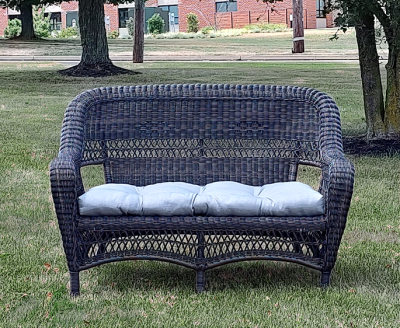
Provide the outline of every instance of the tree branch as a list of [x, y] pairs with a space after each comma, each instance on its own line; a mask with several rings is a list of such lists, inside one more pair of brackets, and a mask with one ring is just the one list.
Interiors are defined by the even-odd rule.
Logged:
[[389, 17], [385, 12], [382, 7], [377, 0], [364, 0], [365, 4], [370, 11], [375, 15], [385, 30], [391, 28], [391, 22]]

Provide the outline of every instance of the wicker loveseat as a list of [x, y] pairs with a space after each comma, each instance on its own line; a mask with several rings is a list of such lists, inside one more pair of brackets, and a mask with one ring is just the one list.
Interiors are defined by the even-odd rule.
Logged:
[[[353, 188], [354, 166], [344, 157], [339, 112], [333, 100], [325, 94], [308, 88], [255, 85], [197, 85], [153, 85], [99, 88], [82, 93], [69, 104], [64, 117], [59, 154], [50, 164], [50, 177], [53, 198], [70, 274], [72, 295], [79, 295], [79, 272], [104, 263], [122, 260], [162, 260], [182, 265], [197, 271], [196, 290], [203, 291], [205, 287], [204, 271], [226, 263], [244, 260], [278, 260], [294, 262], [321, 271], [321, 285], [328, 285], [345, 225]], [[222, 181], [239, 183], [249, 186], [261, 186], [276, 183], [289, 183], [296, 180], [299, 165], [311, 165], [321, 169], [319, 192], [323, 198], [323, 213], [316, 215], [282, 215], [260, 216], [232, 213], [228, 216], [193, 215], [81, 215], [79, 201], [85, 193], [80, 171], [83, 166], [102, 164], [106, 184], [126, 184], [141, 187], [166, 182], [179, 182], [201, 186]]]

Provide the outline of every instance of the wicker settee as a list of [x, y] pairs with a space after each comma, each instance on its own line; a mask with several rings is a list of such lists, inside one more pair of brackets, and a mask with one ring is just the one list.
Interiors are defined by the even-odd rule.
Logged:
[[[353, 188], [354, 166], [344, 157], [339, 112], [333, 100], [323, 93], [307, 88], [258, 85], [197, 85], [153, 85], [99, 88], [82, 93], [69, 104], [64, 117], [59, 154], [50, 165], [51, 189], [71, 279], [71, 295], [79, 295], [79, 272], [104, 263], [122, 260], [161, 260], [183, 265], [196, 271], [196, 290], [203, 291], [205, 287], [204, 271], [220, 265], [241, 260], [278, 260], [294, 262], [321, 271], [321, 285], [328, 285], [345, 225]], [[321, 168], [320, 193], [323, 197], [324, 213], [312, 216], [297, 215], [283, 216], [254, 216], [232, 215], [226, 216], [188, 215], [174, 216], [152, 215], [81, 215], [78, 200], [85, 192], [81, 176], [81, 167], [100, 163], [104, 170], [105, 183], [143, 186], [165, 182], [183, 182], [201, 186], [218, 181], [230, 181], [252, 186], [295, 181], [299, 165], [309, 165]]]

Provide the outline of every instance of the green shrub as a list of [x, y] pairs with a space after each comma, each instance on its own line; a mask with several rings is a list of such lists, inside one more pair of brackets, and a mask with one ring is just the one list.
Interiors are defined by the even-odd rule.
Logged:
[[164, 27], [165, 23], [163, 19], [160, 15], [159, 13], [155, 13], [147, 22], [148, 23], [148, 27], [149, 33], [154, 34], [159, 34], [163, 32]]
[[250, 24], [245, 26], [244, 29], [245, 30], [249, 33], [271, 32], [286, 31], [287, 29], [286, 25], [284, 24], [277, 24], [261, 22], [261, 23], [254, 24]]
[[18, 19], [11, 19], [13, 20], [8, 20], [8, 25], [4, 31], [4, 35], [6, 38], [10, 38], [15, 37], [20, 35], [22, 29], [22, 25], [20, 20]]
[[130, 17], [126, 22], [126, 26], [128, 30], [128, 34], [132, 37], [134, 36], [135, 30], [135, 19], [132, 17]]
[[40, 38], [49, 37], [51, 36], [50, 27], [51, 27], [50, 20], [50, 14], [46, 17], [44, 16], [45, 12], [44, 7], [41, 7], [41, 10], [39, 11], [40, 6], [33, 6], [33, 18], [34, 32], [36, 36]]
[[180, 38], [180, 34], [178, 33], [171, 33], [168, 37], [168, 38], [175, 39], [179, 39]]
[[114, 30], [110, 32], [109, 32], [107, 36], [108, 38], [113, 39], [117, 39], [119, 36], [119, 32], [115, 30]]
[[78, 28], [76, 27], [68, 27], [65, 29], [63, 29], [57, 33], [56, 37], [59, 38], [73, 38], [78, 36]]
[[207, 35], [208, 34], [212, 31], [214, 31], [214, 28], [211, 26], [205, 26], [207, 27], [203, 27], [201, 30], [201, 32], [203, 35]]
[[186, 17], [187, 19], [187, 24], [188, 28], [187, 32], [190, 33], [197, 33], [199, 29], [199, 23], [198, 16], [195, 14], [191, 12], [189, 13], [188, 13]]
[[42, 20], [34, 23], [34, 32], [37, 37], [42, 38], [50, 37], [51, 36], [50, 27], [50, 22], [48, 21], [49, 22]]

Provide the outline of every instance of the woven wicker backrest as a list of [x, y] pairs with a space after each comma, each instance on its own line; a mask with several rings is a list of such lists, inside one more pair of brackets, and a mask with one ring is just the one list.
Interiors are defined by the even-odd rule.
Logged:
[[228, 180], [253, 185], [294, 180], [297, 173], [297, 165], [303, 162], [318, 165], [321, 159], [321, 113], [311, 95], [318, 95], [319, 101], [322, 94], [310, 89], [289, 87], [222, 85], [200, 85], [172, 85], [102, 88], [89, 91], [77, 97], [68, 108], [64, 121], [61, 151], [73, 145], [81, 155], [81, 165], [102, 163], [105, 169], [106, 182], [125, 183], [140, 185], [169, 181], [182, 181], [202, 185], [215, 181]]

